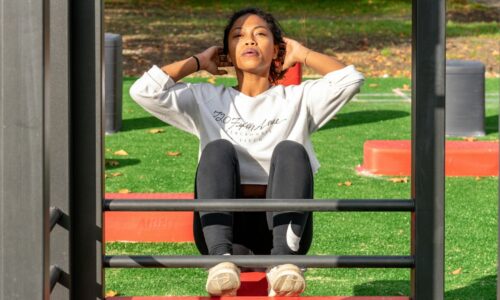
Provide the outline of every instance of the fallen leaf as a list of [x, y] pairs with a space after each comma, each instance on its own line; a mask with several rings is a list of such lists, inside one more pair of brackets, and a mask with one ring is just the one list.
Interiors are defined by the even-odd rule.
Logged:
[[113, 153], [114, 155], [123, 156], [128, 156], [128, 154], [125, 150], [121, 149], [121, 150], [116, 151]]
[[388, 181], [390, 181], [394, 183], [407, 183], [408, 181], [408, 177], [392, 177], [394, 178], [389, 178]]
[[214, 77], [210, 77], [207, 81], [212, 84], [215, 84], [216, 80], [216, 78]]
[[111, 152], [111, 149], [110, 148], [106, 148], [106, 152]]
[[379, 85], [380, 84], [372, 83], [368, 85], [370, 86], [368, 87], [378, 87]]
[[169, 156], [180, 156], [181, 154], [181, 152], [177, 151], [170, 151], [166, 152], [166, 155]]
[[122, 193], [125, 194], [130, 193], [130, 190], [126, 189], [122, 189], [118, 190], [118, 193]]
[[462, 268], [459, 268], [451, 272], [453, 275], [457, 275], [461, 273], [462, 272]]
[[347, 181], [343, 183], [347, 186], [351, 186], [352, 184], [352, 182], [348, 181]]
[[120, 172], [116, 172], [109, 174], [113, 177], [121, 176], [124, 174]]
[[166, 132], [164, 131], [166, 130], [157, 128], [155, 129], [151, 129], [147, 131], [152, 134], [156, 134]]
[[406, 91], [410, 91], [410, 86], [407, 84], [403, 84], [403, 86], [402, 90]]
[[105, 297], [113, 297], [118, 295], [118, 292], [117, 291], [109, 290], [107, 292], [106, 290]]
[[117, 166], [119, 165], [119, 161], [115, 160], [106, 160], [105, 163], [105, 165], [110, 166], [112, 167]]
[[481, 177], [477, 176], [475, 178], [476, 182], [477, 181], [481, 180]]
[[336, 184], [339, 186], [342, 186], [344, 184], [341, 182]]
[[472, 142], [477, 141], [477, 138], [473, 137], [465, 137], [462, 139], [468, 142]]

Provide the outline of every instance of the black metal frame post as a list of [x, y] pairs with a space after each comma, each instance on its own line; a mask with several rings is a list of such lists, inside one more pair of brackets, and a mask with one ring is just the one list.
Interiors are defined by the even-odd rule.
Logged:
[[92, 1], [70, 1], [70, 121], [71, 127], [70, 162], [70, 183], [71, 247], [70, 268], [71, 274], [71, 300], [103, 299], [103, 278], [102, 259], [103, 253], [102, 232], [102, 201], [104, 197], [103, 188], [103, 160], [102, 87], [102, 46], [103, 42], [102, 23], [102, 2], [98, 0]]
[[412, 214], [412, 253], [415, 257], [415, 266], [411, 273], [411, 299], [433, 300], [444, 299], [444, 171], [445, 121], [445, 0], [413, 0], [412, 5], [412, 174], [411, 179], [412, 197], [415, 201], [415, 210]]
[[48, 249], [49, 207], [47, 173], [47, 162], [45, 122], [46, 88], [45, 83], [46, 71], [46, 39], [44, 32], [47, 20], [46, 1], [0, 1], [0, 167], [0, 271], [0, 300], [48, 299], [49, 283], [49, 256]]
[[69, 74], [69, 14], [68, 0], [51, 0], [49, 8], [50, 19], [49, 34], [49, 71], [46, 80], [48, 85], [47, 114], [48, 138], [48, 150], [50, 158], [49, 171], [50, 189], [51, 219], [50, 249], [51, 279], [51, 289], [50, 300], [57, 300], [70, 299], [70, 266], [69, 262], [70, 240], [69, 201], [70, 197], [69, 184]]

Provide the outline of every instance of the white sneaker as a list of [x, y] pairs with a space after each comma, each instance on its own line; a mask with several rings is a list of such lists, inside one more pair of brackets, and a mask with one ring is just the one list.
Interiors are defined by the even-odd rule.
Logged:
[[266, 275], [268, 282], [269, 286], [268, 297], [281, 296], [298, 296], [305, 290], [306, 284], [303, 274], [302, 270], [298, 267], [292, 264], [284, 264], [273, 267], [267, 270]]
[[213, 267], [209, 269], [208, 273], [209, 272], [206, 285], [206, 291], [212, 296], [235, 296], [237, 291], [240, 286], [240, 271], [238, 267], [233, 263], [229, 262], [222, 262]]

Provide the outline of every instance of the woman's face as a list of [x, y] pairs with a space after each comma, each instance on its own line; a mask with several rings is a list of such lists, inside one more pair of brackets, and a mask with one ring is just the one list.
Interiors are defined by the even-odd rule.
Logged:
[[270, 68], [273, 58], [276, 58], [279, 49], [278, 45], [274, 45], [274, 39], [266, 21], [254, 14], [247, 14], [239, 18], [233, 25], [228, 36], [228, 43], [229, 57], [235, 68], [243, 71], [268, 77]]

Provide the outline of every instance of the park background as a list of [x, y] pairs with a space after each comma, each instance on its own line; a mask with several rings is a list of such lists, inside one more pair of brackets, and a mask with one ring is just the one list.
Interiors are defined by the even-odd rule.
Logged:
[[[273, 13], [280, 22], [286, 34], [314, 50], [333, 55], [363, 72], [367, 79], [360, 93], [329, 123], [313, 135], [313, 142], [322, 166], [315, 179], [315, 198], [353, 199], [358, 198], [410, 198], [410, 185], [407, 177], [365, 177], [356, 174], [355, 167], [363, 161], [363, 141], [377, 139], [407, 139], [411, 138], [409, 97], [411, 81], [411, 1], [373, 0], [343, 1], [268, 1], [254, 0], [251, 4]], [[196, 138], [163, 123], [152, 117], [130, 100], [128, 90], [133, 81], [153, 64], [162, 65], [194, 55], [213, 45], [221, 45], [223, 29], [232, 11], [248, 6], [245, 1], [171, 1], [149, 0], [105, 0], [105, 31], [123, 35], [123, 122], [121, 131], [105, 137], [106, 163], [106, 192], [192, 192], [198, 147]], [[446, 299], [494, 299], [496, 290], [498, 177], [446, 177], [446, 204], [445, 279]], [[454, 137], [448, 139], [485, 140], [498, 140], [498, 114], [500, 66], [500, 4], [496, 1], [448, 0], [447, 5], [447, 59], [478, 60], [486, 65], [485, 137]], [[409, 252], [410, 220], [408, 213], [316, 213], [314, 245], [309, 254], [360, 255], [401, 255]], [[309, 284], [306, 295], [409, 295], [409, 270], [377, 269], [311, 269], [305, 274]], [[205, 271], [200, 269], [116, 269], [106, 271], [106, 290], [122, 295], [204, 295]], [[197, 254], [193, 244], [108, 243], [105, 250], [110, 254]], [[214, 77], [205, 72], [197, 72], [183, 81], [233, 85], [237, 82], [232, 74]], [[307, 68], [303, 68], [304, 79], [319, 77]]]

